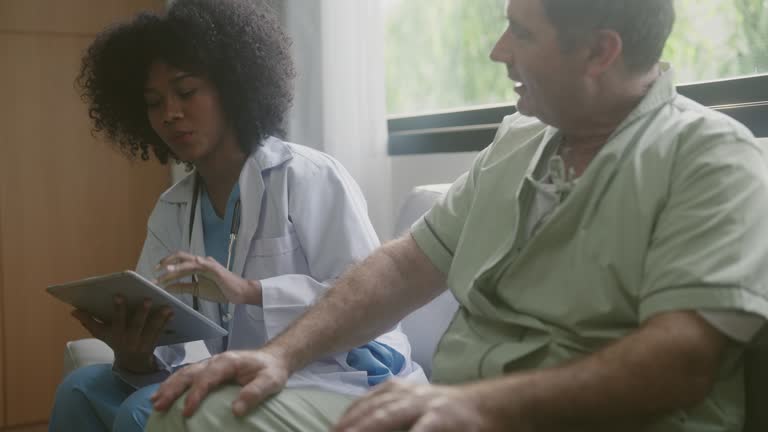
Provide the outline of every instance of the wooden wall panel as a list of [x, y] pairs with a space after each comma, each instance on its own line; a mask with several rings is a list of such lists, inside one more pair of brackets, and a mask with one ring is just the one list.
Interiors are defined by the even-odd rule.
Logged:
[[[5, 424], [5, 384], [4, 375], [5, 371], [4, 364], [4, 324], [2, 319], [0, 319], [0, 430]], [[4, 313], [4, 303], [3, 299], [4, 291], [3, 283], [4, 279], [2, 254], [0, 252], [0, 313]], [[5, 188], [2, 182], [0, 182], [0, 245], [3, 240], [2, 231], [2, 211], [5, 201]], [[0, 131], [0, 158], [3, 154], [3, 149], [7, 146], [2, 129]]]
[[128, 17], [137, 10], [161, 10], [164, 1], [152, 0], [15, 0], [0, 0], [0, 30], [20, 32], [32, 32], [94, 34], [118, 18]]
[[[108, 145], [92, 138], [86, 110], [72, 86], [82, 53], [91, 37], [76, 35], [0, 32], [0, 59], [11, 59], [0, 68], [0, 91], [5, 102], [0, 107], [0, 222], [0, 286], [3, 290], [0, 323], [4, 330], [4, 355], [5, 426], [45, 422], [49, 414], [55, 388], [61, 378], [63, 350], [66, 341], [87, 335], [69, 315], [69, 308], [44, 293], [45, 286], [91, 275], [133, 268], [146, 232], [146, 219], [156, 199], [169, 183], [169, 170], [156, 163], [130, 163]], [[41, 0], [30, 1], [0, 0], [3, 9], [10, 3], [23, 6], [16, 16], [27, 17], [29, 4], [41, 4]], [[50, 0], [52, 6], [77, 3], [84, 7], [96, 2], [62, 2]], [[109, 4], [115, 10], [116, 1], [99, 0], [100, 4]]]

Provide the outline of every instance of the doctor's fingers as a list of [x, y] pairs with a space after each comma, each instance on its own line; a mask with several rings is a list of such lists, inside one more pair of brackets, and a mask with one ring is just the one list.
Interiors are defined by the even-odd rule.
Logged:
[[199, 283], [176, 283], [165, 287], [165, 290], [174, 294], [185, 294], [194, 295], [207, 300], [220, 303], [226, 303], [230, 301], [223, 293], [215, 283], [206, 278], [201, 277]]
[[181, 369], [174, 373], [162, 383], [154, 394], [150, 398], [154, 409], [160, 411], [165, 411], [170, 408], [173, 403], [188, 389], [199, 372], [205, 369], [207, 361], [192, 364]]
[[165, 291], [175, 294], [180, 294], [199, 295], [199, 288], [198, 284], [194, 283], [187, 283], [179, 282], [164, 287]]
[[193, 259], [196, 255], [191, 254], [183, 251], [178, 251], [174, 253], [167, 256], [160, 260], [155, 268], [156, 271], [160, 271], [164, 267], [168, 265], [177, 264], [183, 261]]
[[80, 322], [83, 327], [96, 338], [101, 340], [110, 345], [109, 338], [109, 333], [108, 326], [95, 320], [91, 315], [84, 311], [78, 309], [71, 311], [71, 315]]
[[115, 329], [124, 329], [126, 325], [127, 319], [127, 308], [126, 308], [124, 299], [121, 295], [116, 295], [113, 300], [114, 304], [113, 312], [112, 325], [112, 330], [113, 336], [117, 336]]
[[162, 285], [199, 273], [205, 273], [215, 275], [219, 270], [223, 269], [213, 258], [193, 257], [193, 259], [177, 264], [171, 264], [164, 267], [165, 273], [159, 276], [157, 279], [158, 284]]
[[150, 299], [145, 299], [141, 304], [131, 312], [130, 318], [127, 319], [127, 325], [122, 326], [116, 325], [112, 328], [115, 333], [115, 337], [119, 339], [124, 350], [137, 351], [141, 341], [142, 333], [149, 315], [152, 303]]
[[166, 306], [151, 313], [144, 326], [139, 344], [139, 352], [152, 352], [156, 346], [159, 339], [169, 320], [172, 318], [173, 314], [172, 310]]

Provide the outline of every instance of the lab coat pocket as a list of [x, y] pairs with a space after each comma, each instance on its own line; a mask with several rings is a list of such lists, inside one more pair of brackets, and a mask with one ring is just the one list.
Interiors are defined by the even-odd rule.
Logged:
[[295, 231], [293, 229], [284, 236], [275, 238], [268, 238], [254, 239], [251, 244], [250, 250], [248, 256], [251, 257], [258, 257], [273, 256], [288, 253], [299, 247], [298, 237]]
[[263, 311], [261, 307], [253, 305], [235, 305], [234, 316], [235, 324], [230, 332], [229, 349], [256, 349], [263, 345], [267, 340], [264, 322]]
[[259, 280], [286, 274], [306, 274], [308, 267], [296, 232], [292, 230], [284, 236], [275, 238], [255, 239], [251, 242], [244, 270], [244, 276], [248, 279], [255, 279]]

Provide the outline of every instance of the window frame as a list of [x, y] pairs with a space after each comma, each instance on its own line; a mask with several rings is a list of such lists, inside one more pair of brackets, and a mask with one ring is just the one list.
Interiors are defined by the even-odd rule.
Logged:
[[[395, 156], [440, 153], [473, 152], [480, 151], [491, 143], [503, 117], [515, 113], [517, 108], [513, 104], [477, 107], [419, 115], [393, 116], [388, 117], [388, 155]], [[724, 113], [736, 119], [749, 128], [756, 137], [763, 138], [768, 137], [768, 73], [751, 76], [684, 84], [677, 87], [679, 93], [703, 105]]]

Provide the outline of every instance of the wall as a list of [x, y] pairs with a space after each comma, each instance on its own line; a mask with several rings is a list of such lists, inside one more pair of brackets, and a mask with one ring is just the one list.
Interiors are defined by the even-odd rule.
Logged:
[[168, 170], [155, 164], [131, 164], [112, 148], [91, 138], [87, 111], [73, 85], [82, 54], [97, 32], [119, 17], [131, 16], [137, 9], [158, 8], [158, 0], [0, 0], [0, 89], [4, 102], [0, 107], [0, 291], [0, 357], [0, 405], [0, 427], [46, 423], [56, 386], [62, 377], [62, 361], [66, 341], [87, 335], [69, 314], [70, 308], [46, 294], [45, 286], [95, 274], [118, 271], [134, 267], [146, 230], [146, 219], [159, 193], [167, 186]]

